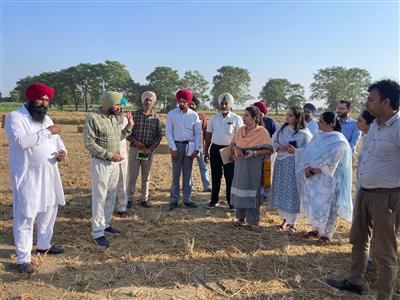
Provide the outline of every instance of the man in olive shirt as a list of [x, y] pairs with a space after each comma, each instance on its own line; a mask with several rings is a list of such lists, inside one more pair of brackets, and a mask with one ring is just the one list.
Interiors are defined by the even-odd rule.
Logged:
[[97, 108], [87, 116], [84, 126], [84, 145], [92, 157], [91, 161], [90, 170], [92, 181], [92, 236], [97, 246], [106, 248], [109, 247], [109, 241], [105, 238], [104, 234], [119, 235], [120, 232], [111, 227], [109, 223], [111, 220], [115, 202], [115, 197], [119, 176], [119, 169], [118, 162], [126, 158], [119, 153], [120, 149], [120, 140], [125, 138], [131, 131], [133, 127], [133, 119], [132, 115], [129, 111], [127, 115], [128, 122], [127, 126], [121, 131], [117, 120], [115, 114], [119, 112], [122, 94], [117, 92], [107, 91], [100, 99], [101, 107]]
[[377, 288], [377, 299], [392, 299], [393, 293], [397, 278], [398, 268], [398, 249], [396, 237], [399, 231], [400, 223], [400, 117], [398, 112], [399, 108], [400, 87], [397, 82], [389, 80], [382, 80], [371, 85], [368, 90], [369, 94], [366, 104], [367, 109], [376, 119], [371, 125], [365, 138], [361, 152], [362, 158], [361, 163], [358, 168], [358, 178], [360, 185], [360, 190], [355, 205], [352, 227], [350, 233], [350, 241], [352, 245], [352, 259], [350, 275], [349, 279], [339, 280], [328, 279], [327, 283], [336, 288], [361, 294], [365, 292], [363, 282], [367, 266], [368, 251], [371, 233], [374, 237], [374, 248], [372, 252], [377, 262], [378, 273]]

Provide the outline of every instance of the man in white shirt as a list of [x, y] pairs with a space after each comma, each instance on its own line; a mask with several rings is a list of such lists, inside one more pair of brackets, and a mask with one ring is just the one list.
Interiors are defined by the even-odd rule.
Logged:
[[41, 83], [33, 83], [25, 90], [25, 96], [28, 102], [20, 108], [8, 114], [5, 123], [5, 129], [8, 139], [10, 153], [9, 160], [10, 174], [13, 193], [13, 231], [16, 248], [18, 268], [20, 272], [29, 274], [33, 272], [33, 268], [31, 264], [31, 254], [33, 239], [33, 229], [35, 218], [38, 226], [37, 253], [58, 254], [63, 253], [63, 248], [55, 246], [51, 243], [58, 207], [65, 204], [63, 188], [58, 168], [58, 163], [65, 159], [67, 153], [60, 136], [61, 131], [46, 114], [49, 103], [54, 94], [54, 89]]
[[193, 96], [190, 90], [184, 89], [177, 92], [176, 97], [179, 106], [168, 113], [166, 124], [166, 135], [168, 144], [171, 152], [173, 175], [171, 190], [169, 210], [174, 210], [178, 205], [180, 190], [179, 184], [181, 172], [183, 175], [182, 185], [183, 201], [185, 206], [191, 208], [197, 208], [197, 204], [193, 203], [190, 197], [192, 188], [192, 183], [191, 179], [193, 159], [198, 156], [201, 146], [201, 125], [199, 117], [197, 113], [189, 108]]
[[218, 206], [219, 194], [221, 183], [222, 174], [224, 174], [226, 185], [226, 197], [229, 207], [229, 211], [233, 212], [234, 208], [230, 203], [230, 191], [234, 175], [234, 163], [223, 164], [219, 150], [230, 145], [233, 137], [239, 129], [239, 128], [243, 126], [243, 121], [241, 117], [231, 111], [234, 100], [233, 96], [228, 93], [223, 93], [218, 97], [219, 109], [219, 113], [212, 117], [208, 124], [204, 151], [206, 163], [210, 160], [212, 180], [212, 185], [211, 202], [205, 207], [211, 209], [212, 209]]
[[309, 129], [313, 136], [317, 133], [318, 129], [318, 124], [316, 120], [313, 117], [316, 112], [316, 107], [311, 103], [305, 103], [303, 107], [306, 124], [307, 128]]

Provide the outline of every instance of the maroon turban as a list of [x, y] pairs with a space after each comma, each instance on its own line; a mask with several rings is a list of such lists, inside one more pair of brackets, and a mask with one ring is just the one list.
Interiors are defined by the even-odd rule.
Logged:
[[269, 110], [269, 108], [263, 101], [259, 101], [259, 102], [254, 103], [254, 107], [255, 105], [262, 113], [267, 114]]
[[176, 94], [176, 100], [179, 101], [180, 99], [184, 99], [186, 102], [186, 103], [190, 104], [192, 101], [193, 96], [191, 91], [187, 89], [181, 89], [183, 90], [179, 90]]
[[41, 83], [33, 83], [29, 85], [25, 91], [25, 97], [28, 101], [32, 102], [38, 99], [40, 99], [44, 96], [46, 95], [49, 97], [50, 101], [54, 95], [54, 88], [52, 87], [46, 86], [45, 84]]

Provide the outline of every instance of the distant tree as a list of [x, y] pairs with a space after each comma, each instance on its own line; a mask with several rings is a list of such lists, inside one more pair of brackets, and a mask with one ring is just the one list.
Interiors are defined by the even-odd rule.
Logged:
[[303, 106], [305, 102], [304, 93], [304, 87], [300, 84], [291, 84], [289, 87], [288, 91], [288, 95], [287, 99], [286, 108], [288, 108], [294, 106], [298, 106], [302, 107]]
[[356, 109], [360, 109], [367, 95], [367, 89], [371, 82], [371, 77], [368, 71], [360, 68], [352, 68], [348, 69], [344, 67], [339, 66], [317, 70], [319, 71], [313, 75], [314, 81], [311, 85], [312, 94], [310, 98], [318, 100], [324, 100], [329, 110], [335, 110], [340, 100], [350, 100]]
[[184, 76], [181, 81], [181, 85], [183, 88], [187, 88], [191, 90], [196, 97], [203, 103], [209, 101], [209, 96], [207, 95], [208, 87], [208, 81], [197, 71], [192, 71], [190, 70], [185, 72]]
[[162, 109], [167, 110], [175, 106], [175, 94], [179, 87], [180, 82], [179, 75], [177, 71], [169, 67], [164, 66], [160, 66], [155, 68], [146, 78], [148, 82], [148, 86], [151, 90], [155, 92], [158, 100], [156, 104], [162, 103]]
[[249, 70], [238, 67], [228, 66], [223, 66], [217, 70], [218, 74], [213, 77], [213, 87], [211, 91], [212, 101], [212, 105], [214, 108], [218, 108], [218, 98], [221, 93], [225, 92], [229, 92], [235, 98], [235, 103], [240, 104], [252, 98], [252, 97], [249, 93], [249, 88], [251, 81]]

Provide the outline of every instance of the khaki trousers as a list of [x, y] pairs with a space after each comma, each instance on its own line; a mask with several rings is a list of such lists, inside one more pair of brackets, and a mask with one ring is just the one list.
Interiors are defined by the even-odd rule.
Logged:
[[396, 238], [400, 225], [400, 192], [375, 192], [360, 190], [356, 201], [352, 226], [350, 233], [350, 241], [352, 245], [352, 264], [350, 278], [350, 282], [357, 285], [362, 285], [367, 266], [369, 244], [373, 230], [374, 239], [374, 243], [373, 255], [377, 262], [378, 273], [377, 288], [378, 295], [376, 299], [391, 299], [397, 278], [398, 268], [398, 248]]
[[139, 149], [135, 147], [131, 147], [129, 150], [128, 181], [128, 201], [133, 201], [136, 186], [136, 182], [141, 168], [141, 194], [140, 201], [143, 202], [148, 201], [149, 193], [149, 187], [150, 183], [149, 181], [150, 171], [153, 161], [154, 153], [151, 155], [149, 160], [137, 160], [136, 156]]

